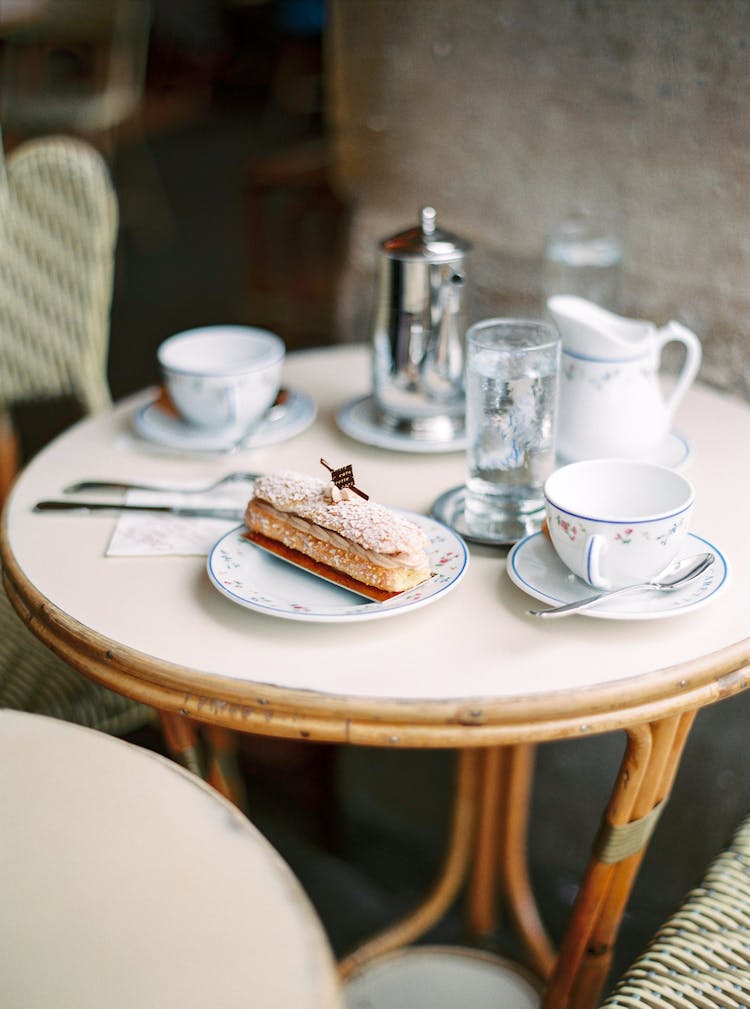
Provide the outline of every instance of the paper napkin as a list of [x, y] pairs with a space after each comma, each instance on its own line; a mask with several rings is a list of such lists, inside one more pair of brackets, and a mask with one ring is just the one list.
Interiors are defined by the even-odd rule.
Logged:
[[[123, 513], [119, 516], [106, 552], [107, 556], [190, 555], [206, 556], [219, 538], [238, 524], [237, 522], [201, 517], [184, 517], [145, 513]], [[202, 507], [230, 507], [244, 509], [251, 494], [252, 482], [227, 485], [214, 492], [205, 494], [191, 493], [129, 491], [125, 500], [130, 503], [179, 505]]]

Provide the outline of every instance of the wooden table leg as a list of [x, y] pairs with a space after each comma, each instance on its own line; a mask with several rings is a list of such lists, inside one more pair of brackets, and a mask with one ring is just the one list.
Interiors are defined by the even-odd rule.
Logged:
[[493, 747], [479, 752], [478, 785], [478, 803], [474, 855], [468, 893], [467, 918], [470, 931], [477, 936], [488, 937], [496, 928], [498, 902], [497, 871], [499, 860], [502, 791], [504, 784], [508, 748]]
[[534, 896], [529, 874], [527, 836], [535, 750], [533, 745], [517, 745], [483, 751], [481, 757], [476, 837], [468, 900], [467, 918], [472, 934], [488, 937], [496, 926], [500, 897], [504, 900], [517, 934], [525, 946], [532, 967], [540, 977], [546, 979], [550, 976], [556, 960], [556, 953], [543, 925]]
[[610, 970], [615, 943], [624, 911], [649, 841], [651, 831], [668, 798], [678, 768], [685, 743], [695, 716], [695, 711], [652, 724], [653, 747], [651, 764], [653, 771], [642, 785], [633, 808], [634, 822], [648, 823], [647, 817], [654, 811], [655, 815], [632, 854], [625, 854], [616, 861], [609, 890], [598, 920], [590, 938], [588, 948], [572, 990], [572, 1005], [584, 1007], [598, 1005], [602, 989]]
[[200, 777], [204, 776], [198, 741], [198, 735], [193, 721], [185, 716], [169, 711], [159, 710], [158, 713], [168, 750], [173, 759]]
[[544, 1009], [594, 1009], [607, 976], [614, 944], [626, 903], [658, 813], [667, 800], [694, 714], [688, 713], [627, 729], [628, 743], [610, 801], [560, 950], [560, 954], [543, 1002]]
[[479, 754], [473, 749], [459, 750], [457, 757], [457, 777], [449, 842], [440, 873], [427, 897], [411, 914], [366, 942], [339, 963], [339, 973], [344, 979], [372, 959], [416, 940], [441, 918], [455, 898], [466, 877], [473, 842], [477, 800], [477, 786], [479, 770]]
[[218, 726], [207, 724], [200, 727], [206, 743], [206, 758], [204, 759], [197, 725], [192, 719], [174, 712], [160, 710], [158, 712], [168, 751], [174, 760], [204, 779], [243, 811], [247, 813], [247, 800], [245, 787], [237, 763], [237, 736], [235, 731]]
[[237, 731], [214, 725], [206, 724], [203, 728], [203, 734], [207, 743], [207, 781], [222, 794], [244, 812], [248, 813], [247, 795], [244, 781], [240, 772], [237, 759], [238, 747]]
[[17, 437], [9, 415], [0, 408], [0, 505], [1, 507], [8, 495], [14, 480], [20, 470], [20, 451]]
[[528, 867], [528, 824], [535, 752], [533, 745], [518, 745], [508, 748], [502, 817], [502, 837], [500, 849], [500, 864], [502, 888], [512, 922], [528, 953], [532, 967], [540, 977], [546, 979], [550, 977], [556, 961], [556, 953], [545, 929], [533, 894]]

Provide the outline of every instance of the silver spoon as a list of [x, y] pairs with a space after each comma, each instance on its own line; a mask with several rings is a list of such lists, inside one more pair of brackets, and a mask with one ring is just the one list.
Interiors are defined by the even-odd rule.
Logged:
[[227, 474], [210, 484], [198, 487], [178, 487], [174, 485], [153, 484], [133, 482], [98, 480], [91, 480], [81, 481], [70, 485], [64, 489], [64, 493], [73, 493], [103, 490], [141, 490], [168, 493], [207, 493], [214, 490], [223, 485], [239, 482], [253, 481], [262, 474], [244, 471], [238, 471]]
[[554, 618], [568, 615], [592, 607], [600, 601], [637, 589], [654, 590], [660, 592], [671, 592], [681, 588], [701, 575], [715, 560], [715, 555], [708, 553], [690, 556], [673, 562], [656, 578], [649, 581], [604, 592], [576, 601], [547, 609], [526, 611], [531, 615], [546, 618]]

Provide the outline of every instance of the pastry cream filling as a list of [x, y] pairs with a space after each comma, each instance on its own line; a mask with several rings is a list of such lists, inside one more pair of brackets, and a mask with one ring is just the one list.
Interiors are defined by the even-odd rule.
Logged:
[[253, 506], [290, 525], [297, 530], [324, 542], [351, 552], [375, 564], [385, 568], [393, 568], [404, 567], [418, 569], [425, 567], [429, 562], [425, 552], [421, 550], [413, 553], [400, 552], [393, 554], [385, 554], [364, 548], [331, 530], [305, 519], [293, 512], [281, 511], [267, 502], [255, 498]]

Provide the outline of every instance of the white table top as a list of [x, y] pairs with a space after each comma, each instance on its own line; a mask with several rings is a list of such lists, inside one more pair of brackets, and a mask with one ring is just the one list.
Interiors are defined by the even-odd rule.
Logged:
[[13, 711], [0, 711], [0, 805], [4, 815], [0, 836], [0, 1008], [75, 1009], [91, 1006], [113, 1009], [153, 1006], [162, 1009], [226, 1009], [231, 1006], [287, 1009], [291, 1006], [332, 1008], [342, 1004], [334, 959], [321, 925], [302, 888], [277, 853], [241, 813], [199, 779], [164, 758], [98, 732], [50, 718]]
[[332, 706], [345, 713], [375, 704], [429, 721], [439, 708], [439, 720], [489, 719], [498, 723], [529, 703], [549, 713], [559, 701], [578, 719], [612, 706], [621, 690], [650, 699], [690, 690], [710, 665], [725, 671], [738, 668], [749, 656], [750, 541], [746, 532], [750, 477], [744, 446], [750, 443], [750, 406], [696, 385], [681, 406], [674, 427], [688, 439], [693, 451], [686, 471], [698, 493], [691, 530], [716, 543], [731, 564], [730, 584], [714, 602], [697, 612], [664, 620], [624, 622], [578, 617], [543, 623], [525, 614], [533, 601], [511, 582], [505, 570], [505, 551], [472, 546], [468, 572], [456, 589], [432, 605], [393, 618], [367, 623], [312, 625], [257, 614], [231, 603], [210, 584], [201, 557], [104, 557], [115, 517], [31, 514], [36, 499], [57, 496], [72, 480], [98, 477], [201, 481], [235, 469], [294, 469], [318, 475], [321, 456], [338, 466], [352, 461], [358, 482], [380, 503], [426, 513], [439, 493], [464, 481], [464, 454], [409, 454], [359, 444], [336, 429], [335, 414], [345, 401], [369, 391], [368, 350], [362, 346], [349, 346], [290, 355], [285, 365], [284, 385], [310, 393], [319, 407], [314, 427], [281, 445], [222, 457], [178, 457], [146, 445], [131, 433], [131, 418], [143, 395], [120, 404], [113, 413], [81, 422], [35, 458], [18, 481], [7, 511], [7, 543], [25, 578], [60, 610], [107, 640], [199, 675], [234, 680], [245, 699], [262, 693], [258, 685], [299, 691], [323, 710]]

